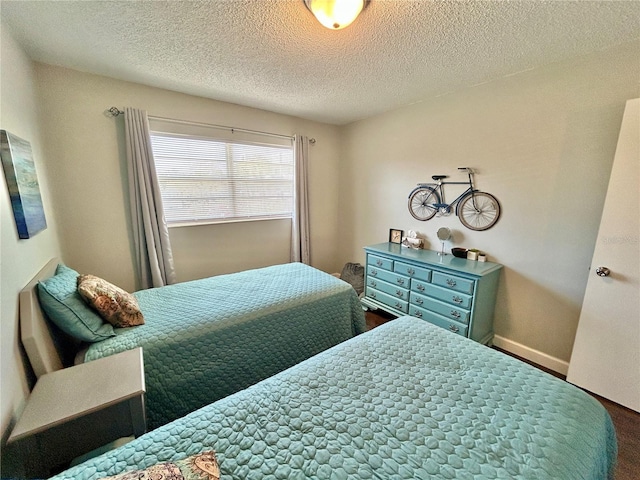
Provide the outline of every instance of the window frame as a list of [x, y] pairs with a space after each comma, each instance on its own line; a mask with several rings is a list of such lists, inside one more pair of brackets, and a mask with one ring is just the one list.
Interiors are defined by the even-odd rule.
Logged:
[[[229, 198], [236, 213], [239, 206], [235, 189], [242, 180], [240, 176], [233, 174], [233, 168], [238, 162], [233, 160], [233, 153], [228, 150], [235, 145], [256, 147], [279, 148], [290, 153], [290, 161], [285, 163], [291, 167], [291, 175], [283, 179], [291, 189], [291, 204], [287, 212], [282, 214], [271, 214], [271, 213], [234, 216], [225, 218], [218, 217], [198, 218], [191, 220], [167, 220], [168, 228], [241, 223], [259, 221], [287, 220], [291, 222], [295, 214], [296, 163], [294, 143], [294, 137], [282, 135], [211, 125], [159, 118], [149, 117], [150, 127], [151, 145], [155, 136], [171, 137], [197, 141], [211, 141], [224, 144], [226, 152], [225, 157], [225, 167], [230, 187], [234, 192]], [[166, 200], [162, 193], [161, 185], [161, 196], [166, 219], [167, 215]], [[158, 181], [162, 186], [161, 175], [157, 174]], [[157, 162], [154, 151], [154, 161], [157, 171]]]

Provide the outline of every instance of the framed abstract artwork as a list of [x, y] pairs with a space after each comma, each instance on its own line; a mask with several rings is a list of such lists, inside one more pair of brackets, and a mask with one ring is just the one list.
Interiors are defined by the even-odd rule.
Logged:
[[10, 197], [13, 212], [20, 239], [27, 239], [46, 228], [46, 222], [31, 146], [29, 142], [4, 130], [0, 130], [0, 157]]

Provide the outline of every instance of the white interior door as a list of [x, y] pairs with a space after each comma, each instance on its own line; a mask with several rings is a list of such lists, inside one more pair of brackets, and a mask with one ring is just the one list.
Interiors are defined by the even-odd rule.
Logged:
[[[640, 173], [640, 98], [627, 101], [592, 263], [567, 376], [568, 381], [585, 389], [636, 411], [640, 410]], [[596, 272], [600, 266], [610, 269], [608, 276], [599, 276]]]

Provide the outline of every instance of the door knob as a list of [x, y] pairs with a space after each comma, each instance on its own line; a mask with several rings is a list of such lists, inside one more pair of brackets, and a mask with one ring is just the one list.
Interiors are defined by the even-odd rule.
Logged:
[[601, 277], [606, 277], [610, 275], [610, 270], [606, 267], [598, 267], [596, 270], [596, 274]]

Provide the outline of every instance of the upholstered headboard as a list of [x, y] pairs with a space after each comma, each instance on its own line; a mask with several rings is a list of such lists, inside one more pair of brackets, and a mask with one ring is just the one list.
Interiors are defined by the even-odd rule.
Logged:
[[20, 334], [21, 340], [33, 369], [37, 377], [73, 364], [78, 345], [51, 323], [41, 309], [38, 297], [38, 282], [54, 275], [59, 261], [55, 258], [49, 261], [21, 291], [19, 297]]

